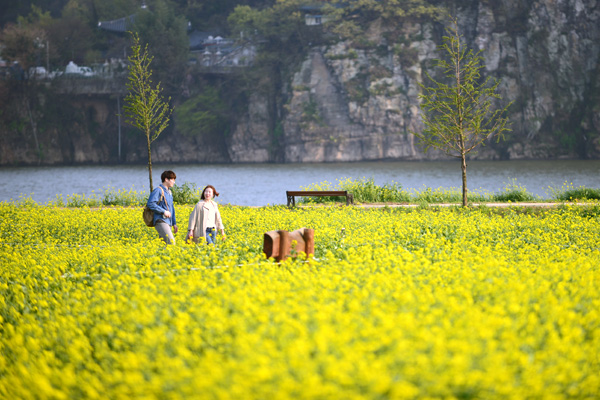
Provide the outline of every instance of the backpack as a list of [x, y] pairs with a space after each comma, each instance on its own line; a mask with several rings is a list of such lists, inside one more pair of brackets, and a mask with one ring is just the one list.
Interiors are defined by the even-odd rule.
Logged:
[[[155, 226], [154, 221], [154, 211], [149, 208], [148, 209], [147, 203], [144, 207], [143, 212], [143, 219], [145, 224], [149, 227], [153, 227]], [[167, 205], [168, 207], [168, 204], [165, 197], [164, 197], [164, 193], [163, 189], [159, 187], [161, 190], [161, 199], [159, 199], [159, 202], [164, 198]]]

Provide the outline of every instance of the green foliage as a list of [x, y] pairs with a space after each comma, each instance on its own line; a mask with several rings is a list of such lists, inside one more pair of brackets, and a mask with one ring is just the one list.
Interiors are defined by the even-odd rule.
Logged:
[[566, 132], [560, 129], [553, 132], [553, 134], [560, 144], [560, 148], [570, 151], [574, 150], [577, 144], [577, 138], [575, 132]]
[[426, 152], [431, 147], [441, 150], [447, 154], [461, 159], [463, 182], [463, 205], [467, 206], [466, 155], [492, 137], [501, 138], [504, 131], [508, 131], [509, 120], [506, 116], [508, 105], [503, 108], [495, 108], [495, 100], [502, 100], [497, 91], [500, 81], [496, 80], [490, 85], [492, 78], [488, 77], [482, 81], [480, 72], [485, 66], [479, 52], [475, 55], [472, 50], [467, 50], [459, 33], [457, 19], [452, 19], [453, 27], [447, 29], [448, 36], [444, 37], [440, 49], [446, 53], [447, 59], [437, 59], [434, 66], [442, 70], [445, 78], [449, 83], [433, 78], [430, 74], [426, 73], [432, 84], [431, 88], [420, 83], [422, 93], [418, 96], [421, 100], [422, 119], [424, 126], [423, 132], [413, 132], [421, 140]]
[[153, 142], [168, 125], [170, 115], [172, 111], [169, 107], [168, 100], [164, 101], [161, 94], [161, 84], [154, 85], [152, 81], [152, 71], [150, 67], [153, 57], [149, 55], [147, 43], [142, 52], [138, 34], [133, 33], [132, 55], [128, 59], [130, 63], [127, 88], [129, 92], [125, 99], [125, 104], [124, 109], [127, 122], [141, 130], [145, 133], [149, 143]]
[[[345, 190], [353, 194], [355, 202], [362, 203], [408, 203], [425, 204], [448, 203], [453, 204], [462, 202], [462, 192], [456, 188], [440, 188], [434, 189], [425, 187], [421, 190], [406, 191], [398, 182], [387, 183], [382, 186], [376, 185], [373, 178], [356, 180], [344, 178], [335, 185], [326, 181], [301, 188], [304, 190]], [[526, 191], [525, 187], [518, 185], [514, 180], [507, 185], [501, 193], [491, 194], [480, 190], [468, 192], [468, 201], [477, 203], [502, 202], [512, 202], [535, 201], [540, 199]], [[325, 203], [345, 200], [343, 198], [317, 197], [304, 199], [303, 202], [314, 203]]]
[[428, 188], [422, 188], [424, 189], [421, 191], [414, 190], [413, 200], [419, 205], [423, 204], [440, 203], [454, 203], [460, 201], [460, 195], [459, 191], [445, 190], [441, 188], [436, 189]]
[[395, 182], [387, 183], [382, 186], [376, 185], [373, 178], [357, 180], [346, 179], [339, 181], [340, 190], [346, 190], [353, 194], [355, 201], [364, 202], [408, 202], [410, 198], [409, 194], [402, 189], [402, 185]]
[[370, 88], [369, 93], [374, 96], [390, 96], [398, 92], [393, 88], [393, 87], [392, 83], [388, 82], [382, 82], [384, 83], [379, 83]]
[[27, 70], [30, 67], [35, 66], [37, 62], [44, 54], [47, 36], [45, 31], [40, 26], [41, 21], [50, 18], [48, 13], [43, 14], [39, 8], [34, 7], [28, 17], [19, 17], [17, 24], [10, 23], [5, 26], [0, 35], [1, 41], [1, 53], [3, 58], [10, 61], [17, 61], [23, 69]]
[[355, 102], [359, 104], [364, 104], [369, 98], [369, 92], [367, 88], [365, 83], [366, 77], [364, 74], [358, 74], [346, 83], [346, 88], [348, 95], [349, 100]]
[[128, 94], [125, 99], [124, 111], [127, 122], [141, 130], [145, 135], [147, 140], [148, 162], [150, 191], [153, 187], [152, 178], [151, 144], [168, 125], [172, 110], [169, 106], [170, 97], [167, 101], [163, 100], [160, 82], [155, 86], [152, 81], [152, 73], [150, 66], [153, 59], [148, 53], [148, 44], [142, 52], [138, 33], [132, 33], [133, 40], [132, 53], [128, 58], [130, 64], [127, 88]]
[[273, 130], [273, 135], [275, 138], [279, 138], [283, 136], [284, 132], [284, 130], [283, 125], [281, 121], [277, 121]]
[[435, 79], [427, 72], [427, 76], [433, 85], [429, 87], [421, 84], [423, 92], [419, 97], [422, 101], [424, 132], [416, 134], [423, 142], [426, 148], [435, 147], [452, 156], [461, 157], [483, 144], [490, 137], [501, 137], [502, 133], [509, 130], [507, 118], [503, 116], [507, 108], [493, 110], [493, 99], [502, 99], [496, 92], [501, 81], [497, 80], [490, 86], [491, 77], [486, 78], [482, 84], [480, 72], [485, 66], [480, 53], [474, 54], [472, 50], [467, 50], [456, 27], [447, 29], [449, 36], [444, 36], [444, 44], [439, 48], [447, 53], [449, 61], [441, 59], [436, 60], [435, 67], [441, 69], [451, 85]]
[[527, 191], [525, 187], [517, 184], [516, 180], [512, 180], [512, 182], [506, 185], [503, 191], [499, 193], [496, 193], [492, 196], [493, 200], [503, 202], [521, 202], [532, 201], [536, 200], [536, 197], [529, 193]]
[[176, 14], [176, 9], [169, 0], [154, 0], [150, 9], [136, 11], [135, 26], [131, 29], [138, 34], [141, 41], [147, 44], [157, 56], [154, 61], [154, 68], [156, 72], [157, 80], [163, 84], [166, 93], [173, 96], [180, 91], [180, 86], [184, 76], [185, 65], [188, 56], [189, 42], [186, 32], [187, 20], [180, 14]]
[[245, 38], [250, 38], [255, 36], [260, 37], [271, 44], [282, 43], [287, 42], [305, 28], [304, 17], [300, 10], [301, 5], [306, 3], [301, 0], [276, 1], [271, 7], [255, 8], [245, 5], [237, 6], [228, 18], [228, 22], [233, 32], [238, 33], [243, 33]]
[[379, 80], [385, 78], [393, 78], [393, 71], [384, 66], [379, 64], [378, 60], [375, 59], [371, 61], [371, 65], [368, 72], [370, 77], [370, 80], [373, 81]]
[[332, 33], [344, 39], [349, 39], [368, 46], [364, 34], [364, 29], [370, 22], [380, 19], [387, 25], [391, 26], [401, 24], [406, 21], [417, 21], [438, 19], [441, 14], [442, 8], [436, 5], [434, 1], [422, 0], [360, 0], [349, 2], [342, 0], [331, 0], [324, 3], [323, 12], [328, 16], [325, 25]]
[[132, 189], [127, 190], [125, 189], [121, 189], [107, 188], [104, 193], [102, 197], [102, 205], [107, 206], [138, 206], [145, 205], [147, 201], [148, 194], [144, 192], [138, 192]]
[[[299, 201], [301, 203], [323, 203], [338, 202], [345, 201], [345, 197], [335, 196], [325, 196], [323, 197], [301, 197]], [[317, 184], [312, 184], [305, 187], [301, 187], [301, 190], [320, 190], [324, 191], [341, 190], [338, 186], [334, 186], [329, 182], [325, 181]]]
[[400, 63], [404, 68], [408, 68], [414, 65], [418, 62], [418, 49], [412, 47], [408, 47], [402, 44], [396, 44], [394, 47], [394, 54], [397, 55]]
[[197, 203], [200, 199], [201, 194], [200, 189], [197, 188], [196, 184], [188, 182], [184, 182], [181, 186], [176, 184], [172, 188], [173, 201], [177, 204], [193, 204]]
[[138, 11], [139, 11], [139, 4], [136, 3], [129, 0], [104, 0], [100, 2], [94, 2], [94, 9], [99, 19], [104, 21], [109, 20], [113, 20], [121, 18], [125, 16], [131, 15]]
[[179, 131], [188, 136], [195, 136], [204, 134], [213, 135], [222, 135], [228, 132], [229, 117], [228, 114], [228, 108], [224, 101], [220, 98], [218, 90], [210, 86], [205, 86], [202, 92], [186, 101], [177, 107], [174, 117]]
[[301, 119], [304, 122], [313, 122], [318, 124], [322, 124], [323, 122], [322, 118], [320, 114], [317, 102], [311, 98], [310, 101], [303, 103], [303, 111]]
[[[149, 194], [148, 192], [140, 191], [136, 191], [133, 189], [116, 189], [108, 186], [100, 195], [94, 192], [90, 195], [86, 195], [74, 194], [65, 196], [61, 195], [57, 195], [53, 201], [48, 202], [48, 205], [62, 207], [88, 207], [111, 206], [142, 206], [146, 204]], [[175, 203], [181, 205], [197, 203], [200, 199], [200, 191], [195, 184], [189, 182], [185, 182], [181, 185], [174, 185], [172, 189], [173, 198]], [[29, 199], [23, 199], [17, 202], [22, 204], [36, 203]]]
[[358, 54], [355, 49], [351, 49], [347, 52], [348, 53], [331, 55], [332, 54], [326, 54], [325, 57], [330, 60], [343, 60], [347, 59], [354, 60], [358, 58]]
[[565, 182], [561, 188], [548, 187], [551, 193], [552, 198], [561, 201], [593, 200], [600, 200], [600, 188], [589, 188], [582, 186], [574, 187], [572, 183]]

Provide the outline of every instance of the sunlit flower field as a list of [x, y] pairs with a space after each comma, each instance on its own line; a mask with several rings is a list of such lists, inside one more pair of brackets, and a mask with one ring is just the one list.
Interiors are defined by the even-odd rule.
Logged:
[[[565, 206], [538, 212], [524, 212], [515, 207], [499, 213], [486, 209], [370, 209], [338, 206], [295, 209], [280, 207], [251, 208], [220, 206], [228, 238], [214, 246], [184, 244], [183, 237], [192, 206], [176, 207], [181, 230], [175, 246], [166, 247], [142, 221], [141, 208], [66, 208], [28, 204], [0, 203], [0, 398], [5, 399], [155, 399], [436, 399], [592, 399], [600, 397], [600, 213], [597, 208]], [[301, 257], [278, 264], [262, 256], [263, 233], [275, 229], [292, 230], [303, 227], [315, 228], [315, 256], [307, 261]]]

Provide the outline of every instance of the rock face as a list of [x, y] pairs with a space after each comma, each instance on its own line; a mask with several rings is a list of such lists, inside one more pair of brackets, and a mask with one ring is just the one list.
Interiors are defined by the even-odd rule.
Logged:
[[[414, 137], [410, 132], [419, 129], [418, 120], [417, 90], [399, 74], [387, 74], [368, 83], [368, 88], [361, 87], [367, 83], [361, 71], [372, 67], [367, 62], [369, 56], [362, 51], [356, 51], [357, 59], [351, 60], [344, 58], [350, 49], [343, 43], [331, 48], [317, 48], [313, 50], [299, 72], [295, 75], [293, 83], [293, 94], [289, 103], [290, 111], [284, 122], [285, 134], [283, 149], [285, 162], [301, 162], [314, 161], [319, 162], [387, 159], [414, 159], [422, 157], [414, 147]], [[349, 85], [361, 85], [358, 90], [368, 90], [370, 94], [361, 99], [353, 99], [348, 97]], [[370, 91], [404, 91], [405, 95], [371, 95]], [[382, 69], [394, 71], [393, 59], [380, 60], [387, 63], [377, 65]]]
[[[415, 160], [445, 158], [445, 154], [431, 150], [425, 154], [412, 132], [421, 132], [419, 100], [420, 83], [428, 85], [425, 71], [430, 71], [434, 60], [445, 55], [437, 50], [445, 28], [439, 23], [406, 23], [401, 26], [385, 26], [378, 20], [368, 27], [365, 40], [358, 46], [348, 40], [311, 48], [301, 66], [290, 66], [295, 73], [285, 81], [281, 92], [272, 98], [258, 92], [251, 96], [246, 112], [231, 121], [230, 135], [222, 138], [185, 137], [175, 129], [163, 133], [153, 145], [153, 162], [329, 162], [394, 159]], [[469, 156], [474, 159], [600, 158], [600, 0], [474, 0], [455, 2], [460, 32], [469, 48], [481, 52], [485, 65], [483, 75], [502, 80], [498, 90], [504, 101], [513, 103], [509, 110], [512, 131], [507, 134], [505, 141], [491, 141]], [[20, 131], [1, 128], [8, 133], [0, 135], [0, 165], [118, 162], [114, 98], [102, 102], [86, 98], [75, 105], [84, 116], [71, 126], [41, 131], [24, 111]], [[136, 163], [147, 161], [143, 134], [123, 132], [123, 154], [121, 161]]]
[[[495, 3], [474, 1], [472, 7], [458, 10], [459, 29], [470, 48], [482, 52], [485, 65], [484, 74], [502, 80], [499, 91], [503, 99], [514, 102], [510, 110], [512, 129], [507, 142], [496, 144], [492, 141], [471, 157], [481, 159], [522, 158], [587, 157], [596, 158], [600, 156], [600, 136], [598, 90], [600, 38], [600, 6], [597, 1], [572, 0], [568, 1], [538, 0], [524, 3], [506, 0]], [[393, 36], [391, 30], [376, 23], [369, 28], [368, 38], [373, 44], [373, 50], [354, 49], [348, 41], [313, 49], [293, 79], [289, 110], [284, 121], [283, 153], [285, 162], [322, 162], [388, 159], [434, 159], [444, 155], [436, 152], [424, 154], [411, 133], [422, 129], [419, 120], [419, 83], [428, 84], [424, 72], [426, 65], [439, 56], [436, 43], [441, 43], [440, 27], [432, 24], [407, 24], [393, 32], [399, 40], [394, 43], [384, 39]]]
[[232, 136], [228, 142], [228, 156], [234, 162], [244, 163], [245, 162], [266, 162], [270, 161], [270, 151], [272, 142], [272, 138], [269, 132], [269, 116], [267, 106], [268, 100], [255, 94], [251, 96], [248, 108], [248, 113], [241, 118], [236, 126]]

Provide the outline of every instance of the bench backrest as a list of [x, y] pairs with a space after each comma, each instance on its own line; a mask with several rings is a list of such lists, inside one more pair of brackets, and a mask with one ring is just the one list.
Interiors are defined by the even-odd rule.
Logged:
[[286, 191], [286, 195], [289, 196], [347, 196], [349, 192], [345, 191]]

